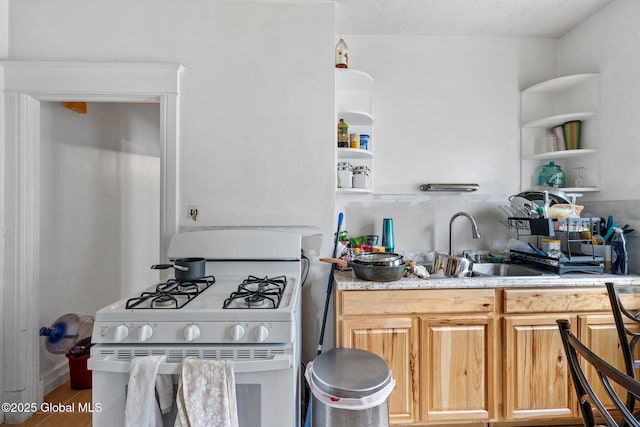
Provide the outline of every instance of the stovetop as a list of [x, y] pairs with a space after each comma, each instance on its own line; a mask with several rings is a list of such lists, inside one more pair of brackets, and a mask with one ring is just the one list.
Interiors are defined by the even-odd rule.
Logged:
[[[200, 294], [194, 297], [177, 310], [173, 305], [163, 307], [147, 308], [151, 303], [149, 299], [134, 307], [127, 307], [137, 300], [138, 296], [130, 296], [122, 299], [98, 311], [95, 316], [96, 320], [133, 321], [163, 321], [186, 320], [197, 321], [262, 320], [288, 320], [294, 310], [299, 292], [294, 292], [295, 287], [300, 285], [296, 277], [290, 276], [283, 279], [287, 281], [276, 308], [265, 309], [271, 305], [247, 307], [242, 298], [230, 303], [232, 309], [224, 308], [225, 301], [234, 293], [238, 292], [238, 289], [247, 277], [215, 277], [215, 282], [202, 289]], [[158, 286], [165, 282], [161, 282], [144, 290], [140, 294], [155, 293]]]
[[172, 279], [162, 282], [136, 296], [129, 298], [125, 305], [125, 309], [147, 309], [151, 310], [158, 309], [180, 309], [193, 300], [211, 286], [215, 284], [215, 276], [206, 276], [200, 279], [187, 281]]
[[[222, 344], [289, 343], [294, 342], [300, 321], [301, 288], [300, 236], [288, 233], [254, 230], [209, 230], [177, 234], [172, 237], [168, 253], [170, 260], [188, 257], [205, 257], [205, 277], [194, 284], [163, 280], [96, 311], [92, 340], [95, 344]], [[176, 295], [168, 295], [175, 290]]]
[[272, 277], [267, 276], [261, 277], [250, 275], [248, 278], [244, 279], [237, 289], [230, 294], [225, 300], [223, 304], [223, 309], [278, 309], [287, 285], [287, 279], [284, 275]]

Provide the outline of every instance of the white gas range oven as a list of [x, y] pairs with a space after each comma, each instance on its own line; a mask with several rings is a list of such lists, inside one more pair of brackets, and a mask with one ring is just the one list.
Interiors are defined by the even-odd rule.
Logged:
[[[171, 279], [154, 285], [137, 295], [130, 296], [101, 309], [96, 313], [92, 338], [94, 344], [88, 364], [92, 374], [94, 408], [98, 403], [102, 411], [93, 413], [93, 425], [97, 427], [123, 425], [130, 363], [134, 357], [150, 355], [166, 355], [166, 363], [161, 364], [158, 374], [172, 374], [175, 385], [180, 374], [182, 360], [186, 357], [233, 360], [235, 376], [239, 423], [241, 427], [293, 427], [300, 424], [301, 284], [301, 238], [299, 234], [260, 230], [209, 230], [175, 234], [171, 239], [168, 254], [170, 259], [197, 257], [206, 258], [206, 270], [203, 279], [186, 283]], [[170, 414], [164, 424], [172, 426]]]

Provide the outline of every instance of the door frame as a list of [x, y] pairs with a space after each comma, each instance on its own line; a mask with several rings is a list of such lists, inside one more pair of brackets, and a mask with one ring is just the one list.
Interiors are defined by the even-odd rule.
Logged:
[[[103, 63], [16, 61], [0, 61], [0, 117], [0, 124], [4, 118], [4, 134], [0, 134], [0, 164], [4, 164], [4, 174], [0, 174], [0, 216], [4, 221], [4, 233], [0, 233], [0, 302], [2, 308], [2, 326], [0, 330], [0, 348], [4, 359], [0, 367], [0, 379], [2, 386], [2, 402], [14, 403], [43, 402], [43, 388], [39, 370], [39, 356], [38, 313], [40, 202], [39, 204], [40, 103], [53, 101], [158, 103], [160, 107], [160, 258], [165, 260], [170, 236], [177, 232], [178, 222], [177, 208], [178, 186], [178, 109], [180, 73], [185, 68], [179, 64], [155, 63]], [[4, 422], [21, 423], [29, 417], [31, 413], [5, 413]]]

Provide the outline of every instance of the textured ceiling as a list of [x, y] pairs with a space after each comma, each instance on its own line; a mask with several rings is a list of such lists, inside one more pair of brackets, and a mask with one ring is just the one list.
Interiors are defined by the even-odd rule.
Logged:
[[615, 0], [336, 0], [336, 31], [338, 35], [344, 34], [427, 35], [465, 36], [530, 37], [559, 38]]

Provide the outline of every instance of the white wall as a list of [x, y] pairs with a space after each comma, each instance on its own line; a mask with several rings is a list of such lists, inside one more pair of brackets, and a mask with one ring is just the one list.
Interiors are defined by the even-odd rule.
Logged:
[[7, 58], [8, 54], [9, 44], [9, 0], [0, 0], [0, 58]]
[[[102, 4], [91, 4], [78, 0], [62, 0], [54, 5], [35, 0], [22, 0], [11, 2], [10, 57], [14, 59], [105, 61], [150, 61], [180, 63], [185, 66], [181, 82], [179, 206], [182, 226], [253, 225], [311, 225], [321, 230], [333, 208], [333, 132], [329, 125], [333, 116], [333, 3], [290, 3], [150, 0], [136, 1], [117, 0]], [[198, 207], [200, 215], [197, 223], [188, 222], [187, 211], [188, 206]]]
[[[94, 314], [97, 310], [158, 280], [158, 272], [150, 269], [159, 259], [160, 148], [159, 143], [160, 113], [159, 104], [88, 103], [86, 115], [80, 115], [63, 108], [62, 103], [42, 102], [41, 107], [41, 220], [40, 247], [39, 322], [41, 326], [49, 326], [64, 313]], [[46, 393], [57, 385], [59, 372], [66, 368], [66, 357], [47, 353], [43, 337], [40, 346], [40, 371]]]
[[[628, 223], [636, 230], [640, 230], [640, 170], [637, 165], [640, 154], [640, 122], [637, 115], [640, 110], [640, 57], [638, 53], [640, 42], [640, 2], [633, 0], [617, 0], [596, 15], [575, 29], [559, 41], [559, 75], [593, 71], [600, 72], [600, 107], [598, 114], [600, 133], [599, 153], [601, 174], [601, 191], [592, 195], [586, 207], [593, 215], [603, 216], [614, 215], [614, 221], [622, 225]], [[640, 245], [636, 233], [629, 235], [630, 267], [633, 272], [640, 272]]]
[[[9, 5], [9, 0], [0, 0], [0, 58], [6, 58], [8, 55], [8, 35], [9, 31], [8, 27], [9, 17], [8, 9]], [[4, 201], [5, 197], [4, 190], [4, 177], [0, 177], [0, 274], [0, 278], [4, 277], [5, 242], [4, 221]], [[0, 128], [4, 130], [4, 73], [0, 70]], [[4, 135], [0, 133], [0, 164], [4, 165]], [[4, 354], [4, 341], [3, 328], [0, 328], [0, 354]], [[0, 288], [0, 306], [4, 306], [4, 293], [1, 285]], [[4, 384], [4, 369], [0, 365], [0, 384]], [[0, 424], [4, 422], [4, 413], [0, 413]]]
[[[520, 89], [557, 75], [557, 41], [549, 39], [527, 39], [399, 36], [366, 36], [344, 35], [350, 54], [350, 67], [370, 73], [374, 79], [373, 113], [375, 120], [372, 138], [374, 146], [374, 177], [376, 196], [371, 200], [353, 197], [338, 199], [339, 207], [344, 207], [348, 231], [356, 235], [368, 233], [380, 234], [382, 217], [393, 217], [396, 230], [396, 250], [446, 250], [448, 246], [448, 225], [451, 215], [460, 210], [469, 211], [478, 221], [484, 237], [477, 241], [472, 240], [468, 225], [461, 219], [457, 221], [455, 239], [457, 249], [502, 248], [512, 233], [500, 224], [498, 219], [503, 217], [497, 206], [508, 203], [508, 196], [520, 192], [519, 133]], [[479, 183], [481, 189], [474, 195], [419, 193], [419, 184], [429, 182]]]
[[[294, 227], [306, 235], [302, 243], [315, 264], [305, 288], [305, 323], [318, 324], [324, 302], [323, 287], [326, 282], [326, 269], [314, 261], [330, 252], [332, 230], [334, 226], [334, 112], [334, 4], [330, 2], [264, 2], [143, 0], [139, 1], [115, 0], [100, 5], [78, 0], [61, 0], [55, 4], [32, 0], [11, 1], [9, 41], [9, 58], [17, 60], [51, 60], [165, 62], [184, 64], [180, 85], [179, 207], [181, 228], [254, 225]], [[186, 218], [189, 206], [198, 207], [200, 219], [195, 223]], [[314, 351], [318, 336], [307, 336], [303, 344]]]

